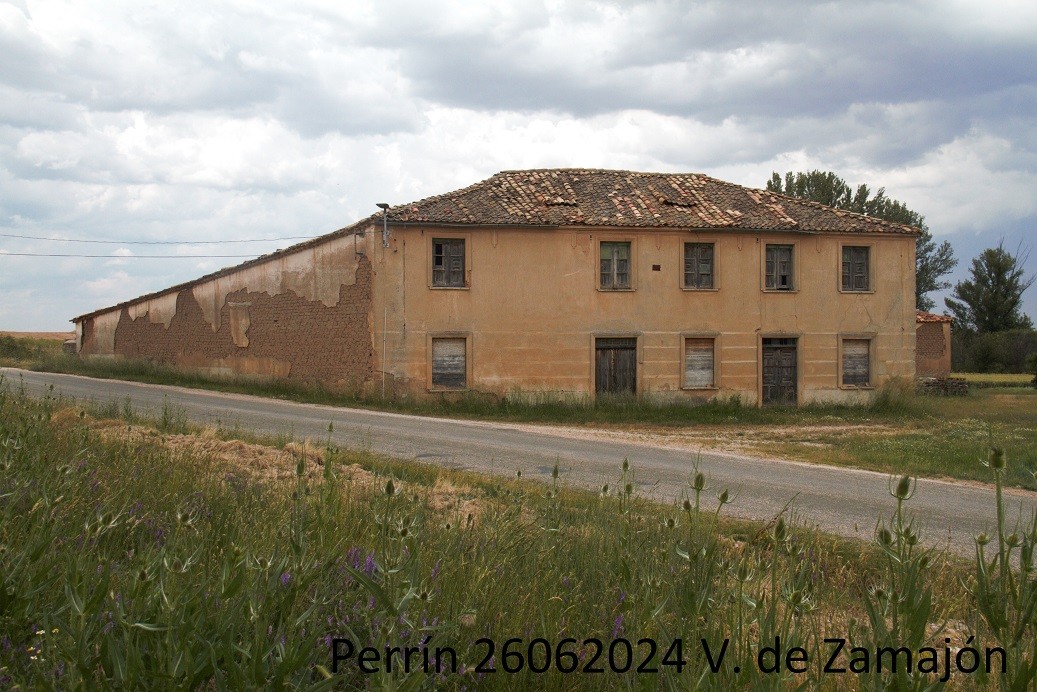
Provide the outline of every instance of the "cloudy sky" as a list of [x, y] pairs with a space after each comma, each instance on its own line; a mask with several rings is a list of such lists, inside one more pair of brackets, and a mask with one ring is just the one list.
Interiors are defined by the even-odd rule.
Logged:
[[[834, 2], [637, 2], [390, 0], [290, 3], [0, 2], [0, 330], [65, 330], [71, 317], [243, 261], [226, 255], [254, 256], [290, 244], [292, 240], [211, 244], [215, 241], [308, 237], [328, 232], [375, 212], [375, 202], [401, 203], [466, 186], [500, 170], [539, 167], [589, 167], [698, 172], [760, 188], [773, 171], [827, 169], [854, 183], [866, 182], [924, 214], [934, 235], [954, 245], [962, 278], [972, 257], [1003, 239], [1007, 248], [1033, 247], [1037, 218], [1037, 2], [1022, 1]], [[50, 242], [11, 235], [117, 241], [111, 244]], [[92, 254], [104, 257], [25, 257], [13, 253]], [[1036, 286], [1027, 294], [1026, 311], [1037, 319]], [[143, 255], [210, 256], [176, 259], [148, 258]], [[1037, 273], [1037, 248], [1027, 268]]]

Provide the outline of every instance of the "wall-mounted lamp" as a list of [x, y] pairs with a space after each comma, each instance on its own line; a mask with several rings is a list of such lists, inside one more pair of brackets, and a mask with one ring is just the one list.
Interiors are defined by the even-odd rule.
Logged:
[[383, 211], [383, 232], [382, 236], [383, 248], [388, 248], [388, 233], [387, 216], [390, 205], [386, 203], [378, 203], [375, 205]]

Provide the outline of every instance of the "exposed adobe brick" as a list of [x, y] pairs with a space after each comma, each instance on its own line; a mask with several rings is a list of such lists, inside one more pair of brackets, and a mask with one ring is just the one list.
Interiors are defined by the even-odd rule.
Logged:
[[946, 345], [944, 341], [944, 332], [943, 323], [922, 323], [917, 326], [917, 333], [916, 352], [917, 356], [924, 358], [938, 358], [942, 357], [946, 349]]
[[[373, 378], [374, 360], [370, 320], [372, 296], [372, 274], [370, 260], [361, 257], [354, 285], [340, 287], [338, 304], [329, 308], [319, 301], [310, 301], [290, 292], [273, 296], [260, 292], [237, 291], [228, 295], [220, 314], [219, 329], [213, 332], [191, 290], [179, 291], [175, 313], [167, 330], [162, 323], [151, 323], [145, 318], [131, 319], [127, 308], [123, 308], [115, 335], [115, 354], [131, 358], [142, 358], [167, 364], [212, 367], [221, 359], [246, 358], [267, 358], [290, 364], [287, 380], [357, 391]], [[233, 304], [246, 306], [249, 322], [246, 348], [235, 345], [231, 333], [231, 312]], [[89, 353], [88, 334], [92, 344], [93, 319], [84, 321], [84, 352]]]

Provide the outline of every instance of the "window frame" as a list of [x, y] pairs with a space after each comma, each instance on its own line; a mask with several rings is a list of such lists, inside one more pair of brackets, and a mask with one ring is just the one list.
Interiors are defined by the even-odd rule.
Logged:
[[[718, 290], [717, 276], [717, 253], [716, 242], [712, 240], [703, 241], [701, 240], [695, 240], [691, 241], [682, 241], [681, 248], [681, 275], [680, 279], [681, 283], [681, 288], [686, 291], [714, 291]], [[689, 247], [695, 247], [699, 248], [710, 247], [710, 286], [690, 285], [688, 282], [688, 272], [687, 268]], [[695, 263], [698, 264], [698, 258]]]
[[[627, 237], [606, 237], [597, 239], [597, 245], [595, 275], [595, 282], [598, 291], [613, 293], [614, 292], [629, 292], [635, 290], [636, 272], [635, 266], [636, 244], [634, 239]], [[603, 251], [606, 246], [619, 246], [626, 245], [628, 249], [627, 286], [604, 286], [601, 281], [602, 275], [602, 262], [605, 256]], [[611, 274], [613, 278], [617, 274], [614, 257], [609, 261], [613, 262]]]
[[[874, 292], [874, 281], [875, 251], [873, 243], [849, 242], [839, 243], [837, 286], [840, 293], [868, 294]], [[867, 287], [863, 289], [847, 288], [843, 281], [844, 253], [848, 250], [866, 250], [866, 261], [865, 274]]]
[[[466, 288], [468, 284], [467, 277], [467, 243], [465, 237], [435, 236], [431, 238], [430, 265], [430, 287], [435, 288], [446, 288], [451, 289]], [[458, 254], [445, 252], [447, 247], [460, 247], [460, 258], [461, 264], [460, 273], [457, 279], [452, 279], [453, 272], [448, 265], [450, 260]], [[437, 245], [441, 245], [444, 249], [443, 255], [445, 261], [443, 269], [438, 269], [436, 264], [437, 256]], [[441, 270], [444, 274], [443, 282], [437, 282], [436, 272]]]
[[[853, 390], [870, 390], [875, 388], [874, 380], [875, 376], [875, 342], [876, 338], [874, 334], [840, 334], [838, 344], [838, 354], [837, 367], [838, 385], [840, 389]], [[845, 379], [846, 369], [845, 370], [846, 345], [847, 341], [862, 341], [868, 344], [868, 380], [866, 384], [847, 383]]]
[[[762, 261], [763, 267], [763, 277], [762, 286], [764, 291], [775, 293], [798, 293], [797, 264], [796, 242], [786, 243], [765, 243]], [[775, 286], [768, 286], [768, 275], [767, 267], [769, 260], [768, 256], [773, 248], [775, 251], [786, 248], [789, 252], [789, 269], [788, 273], [789, 281], [788, 287], [777, 287], [778, 274], [776, 265], [774, 273]]]
[[[462, 392], [470, 389], [473, 368], [472, 361], [472, 334], [468, 332], [428, 332], [427, 337], [427, 381], [426, 385], [429, 392]], [[434, 384], [434, 342], [441, 339], [448, 340], [465, 340], [465, 378], [463, 387], [447, 387]]]
[[[679, 336], [679, 382], [681, 390], [690, 391], [718, 391], [721, 374], [721, 365], [719, 357], [721, 336], [719, 332], [682, 332]], [[712, 341], [712, 384], [705, 386], [689, 385], [685, 378], [686, 372], [687, 344], [688, 340], [703, 340], [708, 339]]]

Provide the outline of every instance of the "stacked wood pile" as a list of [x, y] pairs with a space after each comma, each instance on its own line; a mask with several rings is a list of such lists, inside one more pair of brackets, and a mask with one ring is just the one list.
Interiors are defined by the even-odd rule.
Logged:
[[918, 393], [926, 395], [959, 396], [964, 396], [968, 394], [968, 382], [964, 377], [928, 377], [918, 379], [917, 388]]

